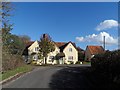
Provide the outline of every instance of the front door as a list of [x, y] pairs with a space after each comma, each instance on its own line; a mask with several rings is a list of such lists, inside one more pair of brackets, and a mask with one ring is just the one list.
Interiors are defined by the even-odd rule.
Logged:
[[63, 57], [59, 59], [59, 64], [64, 64], [63, 61]]

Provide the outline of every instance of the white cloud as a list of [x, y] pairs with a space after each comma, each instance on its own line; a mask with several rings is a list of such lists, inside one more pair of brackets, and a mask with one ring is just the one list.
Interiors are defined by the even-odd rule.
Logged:
[[103, 38], [105, 35], [105, 39], [106, 43], [105, 41], [106, 45], [117, 45], [118, 43], [118, 39], [111, 36], [109, 33], [105, 32], [101, 32], [98, 34], [94, 34], [83, 37], [76, 37], [76, 40], [79, 42], [94, 42], [103, 43]]
[[119, 26], [118, 25], [118, 21], [114, 20], [105, 20], [99, 24], [96, 28], [97, 32], [98, 31], [109, 29], [115, 27]]
[[82, 42], [84, 42], [84, 37], [76, 37], [76, 40]]

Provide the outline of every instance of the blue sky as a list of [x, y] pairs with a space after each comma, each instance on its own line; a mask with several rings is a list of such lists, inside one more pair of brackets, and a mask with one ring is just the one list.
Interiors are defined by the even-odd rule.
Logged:
[[[22, 35], [27, 35], [31, 37], [31, 40], [39, 40], [41, 34], [46, 33], [47, 33], [51, 36], [54, 41], [59, 42], [66, 42], [71, 41], [76, 43], [77, 45], [78, 46], [84, 49], [85, 49], [87, 45], [102, 45], [100, 39], [102, 35], [107, 35], [106, 38], [106, 49], [112, 50], [117, 48], [116, 41], [118, 34], [116, 22], [118, 21], [118, 6], [117, 2], [106, 2], [99, 3], [87, 2], [85, 3], [81, 2], [77, 3], [69, 2], [64, 3], [60, 2], [59, 3], [47, 2], [35, 2], [37, 3], [29, 2], [22, 2], [24, 3], [19, 2], [13, 3], [15, 9], [13, 13], [15, 15], [11, 18], [11, 22], [15, 24], [14, 25], [12, 32], [13, 34]], [[113, 42], [115, 43], [110, 43]], [[107, 44], [108, 42], [108, 46]]]

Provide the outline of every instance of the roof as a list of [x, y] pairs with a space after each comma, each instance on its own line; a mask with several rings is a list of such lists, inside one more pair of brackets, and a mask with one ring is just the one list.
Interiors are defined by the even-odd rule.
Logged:
[[29, 41], [26, 45], [26, 47], [28, 47], [32, 45], [35, 41]]
[[23, 55], [28, 55], [28, 48], [35, 42], [33, 41], [29, 41], [26, 45], [26, 46], [22, 54]]
[[[74, 46], [77, 51], [76, 44], [70, 41], [71, 42], [55, 42], [56, 45], [59, 49], [60, 47], [60, 52], [63, 52], [64, 48], [70, 43]], [[31, 41], [27, 43], [26, 46], [25, 50], [23, 51], [23, 55], [28, 55], [28, 48], [36, 41]]]
[[87, 47], [90, 51], [91, 54], [97, 54], [104, 53], [104, 50], [102, 46], [87, 46]]
[[56, 46], [60, 48], [60, 52], [63, 52], [64, 48], [70, 43], [74, 46], [77, 51], [76, 44], [70, 41], [68, 42], [55, 42]]
[[77, 49], [77, 50], [81, 52], [81, 51], [85, 51], [83, 49], [78, 46]]
[[55, 56], [60, 57], [65, 57], [65, 54], [62, 52], [59, 53]]
[[66, 42], [55, 42], [56, 46], [59, 47], [60, 47], [66, 44]]

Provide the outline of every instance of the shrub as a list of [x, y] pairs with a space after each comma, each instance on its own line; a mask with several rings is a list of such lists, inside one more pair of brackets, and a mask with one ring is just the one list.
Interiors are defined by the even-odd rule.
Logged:
[[91, 59], [91, 65], [93, 70], [95, 70], [95, 71], [100, 73], [104, 73], [104, 76], [108, 77], [108, 81], [109, 80], [112, 82], [120, 82], [117, 80], [120, 80], [120, 50], [115, 50], [117, 51], [107, 51], [103, 54], [96, 55], [96, 56]]
[[74, 64], [80, 64], [80, 61], [78, 61]]
[[5, 71], [14, 69], [20, 66], [24, 65], [22, 57], [19, 55], [11, 55], [5, 54], [7, 55], [3, 55], [2, 62], [2, 72], [6, 72]]
[[36, 60], [32, 60], [31, 63], [32, 65], [36, 65], [37, 63], [37, 61]]
[[73, 61], [67, 61], [71, 64], [73, 64]]

